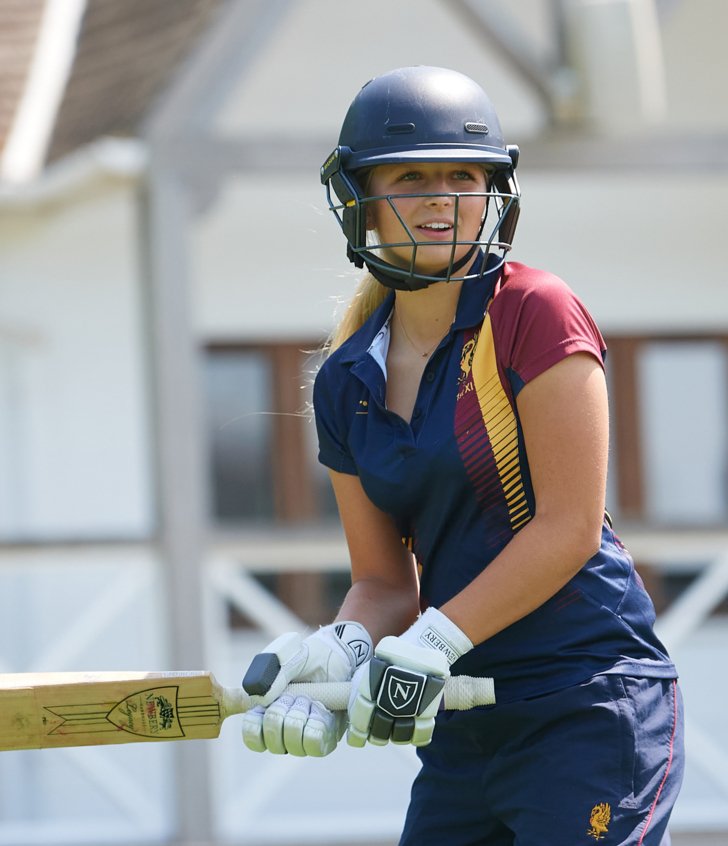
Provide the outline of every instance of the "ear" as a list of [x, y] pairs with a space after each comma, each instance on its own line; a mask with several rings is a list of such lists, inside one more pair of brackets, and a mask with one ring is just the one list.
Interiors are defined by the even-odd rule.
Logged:
[[364, 211], [365, 211], [365, 227], [367, 231], [372, 231], [376, 229], [376, 223], [375, 218], [374, 209], [371, 203], [366, 203]]
[[483, 213], [481, 217], [481, 225], [484, 224], [487, 217], [489, 206], [490, 201], [491, 197], [486, 197], [484, 207]]

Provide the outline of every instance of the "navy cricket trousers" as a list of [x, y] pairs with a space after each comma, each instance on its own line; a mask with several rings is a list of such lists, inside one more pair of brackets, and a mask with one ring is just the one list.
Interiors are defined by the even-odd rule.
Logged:
[[598, 843], [604, 846], [669, 846], [667, 824], [682, 781], [684, 764], [682, 702], [677, 680], [600, 675], [578, 686], [533, 699], [463, 712], [440, 713], [432, 743], [418, 751], [423, 766], [413, 785], [412, 794], [400, 846], [585, 846]]

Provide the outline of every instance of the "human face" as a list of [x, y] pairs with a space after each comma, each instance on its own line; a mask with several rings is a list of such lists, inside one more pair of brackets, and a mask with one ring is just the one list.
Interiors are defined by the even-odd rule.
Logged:
[[424, 162], [381, 165], [373, 169], [367, 184], [367, 194], [371, 197], [383, 197], [367, 203], [367, 230], [376, 231], [376, 242], [385, 246], [369, 248], [384, 260], [399, 267], [409, 268], [414, 261], [418, 273], [437, 274], [466, 255], [478, 237], [486, 209], [487, 178], [482, 168], [476, 164], [456, 162]]

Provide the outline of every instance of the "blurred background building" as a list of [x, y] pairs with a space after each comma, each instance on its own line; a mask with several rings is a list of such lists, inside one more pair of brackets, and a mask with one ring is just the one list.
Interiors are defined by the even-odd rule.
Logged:
[[[280, 631], [326, 622], [347, 587], [347, 557], [306, 407], [318, 352], [356, 281], [339, 232], [325, 205], [317, 169], [335, 145], [342, 116], [359, 87], [374, 75], [408, 63], [452, 66], [481, 82], [496, 104], [509, 143], [519, 143], [523, 208], [513, 258], [559, 273], [586, 302], [607, 338], [613, 438], [609, 486], [609, 508], [656, 602], [660, 632], [679, 664], [689, 717], [687, 779], [673, 820], [674, 844], [719, 843], [728, 838], [728, 729], [725, 721], [728, 569], [728, 248], [728, 101], [726, 97], [728, 4], [714, 0], [367, 0], [0, 0], [0, 672], [111, 669], [212, 669], [223, 684], [237, 686], [250, 656]], [[340, 750], [324, 761], [279, 760], [246, 751], [231, 717], [219, 741], [2, 754], [0, 758], [0, 844], [199, 843], [263, 844], [395, 843], [417, 761], [409, 750]]]

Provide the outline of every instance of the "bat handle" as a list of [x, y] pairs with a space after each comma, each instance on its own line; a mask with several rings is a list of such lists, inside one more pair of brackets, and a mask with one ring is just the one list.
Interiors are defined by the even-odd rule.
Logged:
[[[458, 676], [448, 677], [444, 689], [444, 710], [466, 710], [478, 706], [495, 704], [494, 679], [486, 677]], [[289, 685], [283, 692], [292, 695], [301, 695], [319, 701], [330, 710], [347, 710], [350, 691], [350, 682], [301, 682]], [[225, 711], [230, 714], [247, 711], [260, 703], [260, 696], [249, 696], [243, 689], [225, 689]]]

